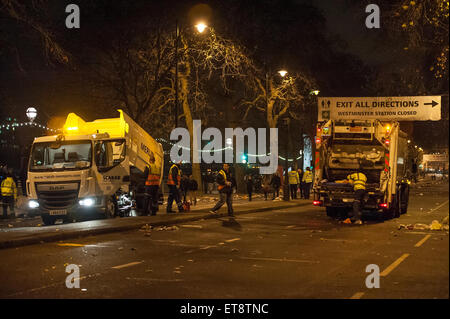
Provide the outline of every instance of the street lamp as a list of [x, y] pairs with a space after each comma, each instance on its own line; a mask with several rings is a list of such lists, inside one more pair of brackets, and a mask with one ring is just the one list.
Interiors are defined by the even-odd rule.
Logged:
[[[178, 20], [176, 20], [176, 29], [175, 50], [175, 126], [177, 129], [178, 125], [178, 95], [179, 97], [178, 88], [178, 58], [178, 44], [180, 36], [180, 31], [179, 27]], [[204, 22], [199, 22], [194, 26], [197, 30], [199, 33], [203, 33], [207, 26]]]
[[290, 118], [288, 117], [284, 119], [287, 129], [287, 135], [286, 144], [285, 148], [286, 148], [285, 168], [285, 172], [283, 184], [283, 200], [285, 201], [289, 201], [290, 199], [290, 194], [288, 178], [288, 166], [289, 150], [290, 122]]
[[284, 77], [288, 72], [285, 70], [279, 70], [278, 73], [282, 76], [280, 77]]
[[37, 116], [37, 111], [34, 107], [30, 107], [26, 110], [26, 114], [30, 122], [33, 122], [34, 120]]
[[196, 27], [196, 28], [199, 33], [203, 33], [203, 32], [207, 27], [207, 25], [205, 23], [201, 22], [200, 22], [194, 26]]

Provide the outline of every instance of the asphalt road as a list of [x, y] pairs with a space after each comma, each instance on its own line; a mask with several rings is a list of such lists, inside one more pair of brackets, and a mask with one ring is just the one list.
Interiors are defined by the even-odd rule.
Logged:
[[[386, 221], [370, 220], [363, 226], [342, 224], [325, 216], [323, 208], [306, 206], [238, 216], [234, 219], [225, 218], [202, 220], [179, 225], [169, 230], [133, 231], [88, 237], [71, 241], [41, 244], [0, 250], [0, 298], [263, 298], [449, 298], [449, 244], [448, 231], [413, 230], [399, 229], [400, 224], [430, 223], [434, 220], [442, 221], [449, 213], [448, 184], [424, 184], [412, 191], [408, 213], [400, 218]], [[67, 289], [65, 282], [68, 275], [65, 271], [68, 264], [75, 264], [80, 266], [80, 288]], [[366, 288], [366, 266], [376, 264], [380, 271], [380, 288]]]

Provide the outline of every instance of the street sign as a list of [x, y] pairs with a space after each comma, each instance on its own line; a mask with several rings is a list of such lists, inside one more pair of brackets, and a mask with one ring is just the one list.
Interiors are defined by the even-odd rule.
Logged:
[[436, 121], [441, 119], [441, 96], [409, 96], [405, 97], [322, 97], [318, 99], [318, 121], [334, 120], [371, 119], [405, 121], [428, 121], [426, 120]]

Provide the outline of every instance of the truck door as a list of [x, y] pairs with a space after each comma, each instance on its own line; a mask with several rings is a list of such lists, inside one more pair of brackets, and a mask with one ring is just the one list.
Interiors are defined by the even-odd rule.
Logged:
[[123, 191], [128, 192], [129, 179], [130, 173], [128, 160], [126, 152], [126, 139], [111, 139], [105, 140], [97, 141], [94, 148], [95, 154], [95, 161], [97, 168], [97, 180], [100, 188], [104, 195], [114, 195], [121, 186]]

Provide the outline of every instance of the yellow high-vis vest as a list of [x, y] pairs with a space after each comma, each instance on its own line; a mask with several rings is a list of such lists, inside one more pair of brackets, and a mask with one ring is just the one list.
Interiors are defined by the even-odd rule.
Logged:
[[14, 198], [17, 198], [17, 188], [13, 178], [9, 177], [6, 178], [6, 179], [2, 181], [1, 186], [1, 195], [4, 196], [14, 196]]
[[353, 185], [353, 187], [355, 191], [360, 189], [364, 190], [366, 189], [365, 185], [367, 180], [366, 176], [362, 173], [356, 172], [358, 173], [354, 173], [347, 176], [347, 178]]

